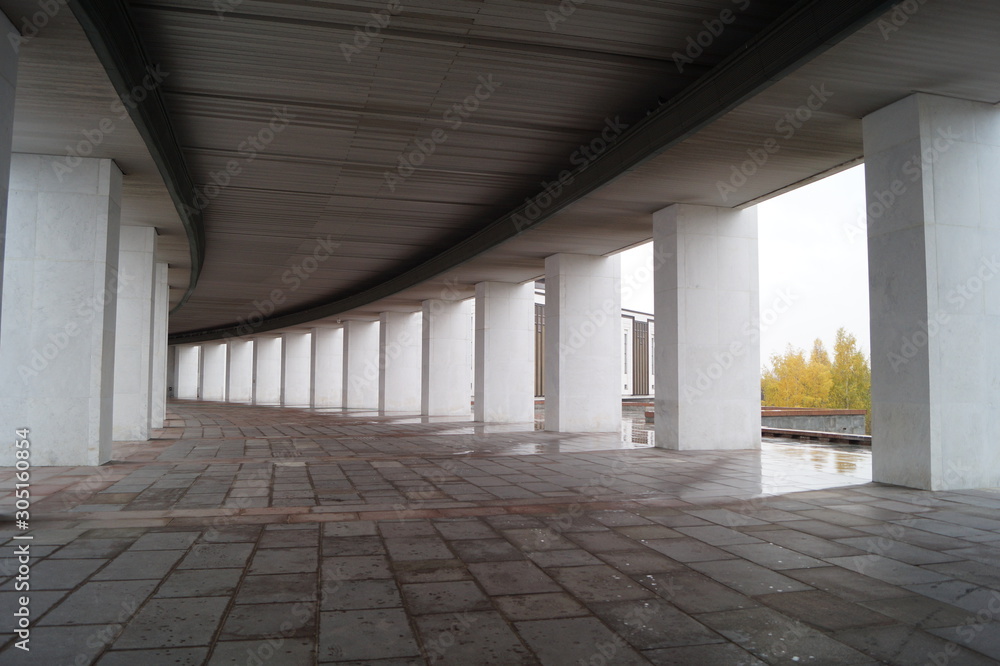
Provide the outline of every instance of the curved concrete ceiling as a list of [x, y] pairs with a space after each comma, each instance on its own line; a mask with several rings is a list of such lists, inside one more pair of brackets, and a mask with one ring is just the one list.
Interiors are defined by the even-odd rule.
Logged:
[[[375, 316], [382, 310], [414, 310], [424, 298], [471, 294], [471, 286], [482, 280], [527, 281], [541, 274], [545, 256], [556, 252], [613, 253], [651, 237], [650, 213], [674, 202], [745, 206], [862, 159], [860, 118], [916, 90], [993, 102], [1000, 98], [1000, 75], [995, 68], [1000, 7], [976, 1], [914, 4], [915, 13], [877, 1], [756, 2], [719, 0], [656, 3], [604, 0], [578, 4], [527, 0], [441, 0], [328, 3], [249, 0], [144, 0], [129, 3], [130, 34], [149, 58], [171, 73], [162, 88], [167, 119], [204, 206], [206, 264], [195, 294], [171, 318], [172, 342], [200, 341], [248, 331], [239, 323], [262, 313], [269, 316], [255, 331]], [[767, 161], [743, 182], [731, 170], [755, 155]], [[542, 188], [568, 172], [573, 178], [549, 203]], [[602, 154], [591, 160], [584, 146]]]

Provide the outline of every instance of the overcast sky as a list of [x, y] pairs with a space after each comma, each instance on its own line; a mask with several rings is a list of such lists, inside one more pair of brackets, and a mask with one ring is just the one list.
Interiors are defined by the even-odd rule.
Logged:
[[[769, 325], [761, 325], [761, 364], [766, 364], [772, 354], [783, 352], [788, 343], [809, 351], [815, 338], [821, 338], [831, 353], [837, 328], [843, 326], [856, 336], [866, 354], [869, 350], [869, 324], [863, 166], [858, 166], [765, 202], [758, 206], [761, 322], [774, 321]], [[645, 279], [652, 264], [652, 245], [648, 244], [622, 254], [623, 307], [649, 312], [653, 311], [652, 279]], [[784, 296], [791, 300], [791, 306], [785, 314], [768, 313], [775, 301]]]

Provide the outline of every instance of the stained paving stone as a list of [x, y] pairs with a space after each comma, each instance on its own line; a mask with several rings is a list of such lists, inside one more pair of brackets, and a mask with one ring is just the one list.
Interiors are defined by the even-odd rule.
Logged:
[[492, 606], [489, 599], [473, 581], [450, 581], [427, 583], [403, 584], [402, 589], [408, 611], [415, 615], [491, 610]]
[[831, 593], [850, 601], [863, 601], [911, 596], [911, 592], [901, 587], [889, 584], [877, 579], [845, 569], [830, 566], [797, 570], [784, 570], [781, 574], [795, 579], [817, 589]]
[[171, 531], [169, 532], [148, 532], [130, 544], [129, 550], [134, 551], [187, 549], [199, 538], [201, 532], [187, 532]]
[[311, 602], [317, 598], [318, 588], [315, 572], [307, 573], [263, 575], [248, 575], [243, 581], [239, 591], [235, 598], [235, 604], [257, 604], [287, 602]]
[[321, 610], [357, 610], [401, 607], [403, 603], [396, 583], [392, 580], [361, 580], [359, 581], [334, 581], [324, 585], [323, 593], [321, 599]]
[[496, 538], [492, 539], [467, 539], [451, 541], [450, 546], [457, 554], [459, 558], [466, 562], [476, 562], [518, 560], [526, 559], [524, 553], [503, 539]]
[[95, 580], [137, 580], [153, 578], [163, 578], [186, 553], [181, 550], [166, 550], [162, 551], [127, 551], [118, 556], [92, 578]]
[[133, 666], [138, 663], [147, 666], [173, 665], [180, 666], [198, 666], [205, 663], [208, 652], [208, 647], [192, 648], [155, 649], [145, 650], [118, 650], [107, 652], [96, 662], [96, 666]]
[[[315, 645], [312, 639], [288, 638], [280, 636], [266, 640], [234, 641], [219, 641], [214, 648], [205, 666], [244, 666], [270, 664], [285, 666], [311, 666], [315, 663]], [[146, 662], [131, 662], [128, 666], [133, 664]]]
[[[29, 582], [31, 590], [68, 590], [74, 588], [89, 577], [100, 567], [106, 564], [107, 560], [93, 559], [81, 560], [44, 560], [34, 565], [31, 569]], [[2, 586], [3, 591], [15, 590], [13, 578]], [[156, 572], [147, 572], [155, 577]]]
[[872, 661], [871, 657], [839, 641], [770, 609], [758, 608], [738, 611], [728, 611], [698, 615], [697, 619], [720, 633], [726, 638], [769, 664], [808, 664], [836, 666], [842, 664], [866, 664]]
[[696, 562], [688, 566], [718, 581], [750, 596], [782, 592], [790, 592], [811, 589], [810, 586], [749, 561], [741, 560], [726, 560], [722, 561]]
[[13, 643], [9, 643], [0, 653], [0, 663], [13, 666], [26, 666], [74, 664], [88, 664], [93, 663], [97, 655], [107, 647], [121, 631], [121, 625], [82, 625], [66, 627], [37, 627], [31, 630], [29, 646], [30, 652], [16, 648]]
[[912, 664], [960, 664], [964, 666], [980, 666], [995, 665], [996, 661], [980, 653], [976, 652], [947, 639], [932, 635], [922, 630], [909, 626], [892, 625], [893, 626], [846, 630], [835, 634], [836, 640], [853, 647], [885, 663], [905, 665]]
[[680, 666], [728, 664], [744, 666], [766, 666], [765, 662], [758, 659], [746, 651], [732, 644], [727, 643], [705, 645], [685, 646], [643, 651], [643, 656], [656, 666]]
[[649, 598], [655, 596], [649, 590], [634, 582], [627, 576], [616, 569], [606, 565], [558, 568], [547, 571], [556, 580], [579, 599], [585, 602], [616, 601]]
[[164, 581], [155, 596], [160, 597], [189, 597], [230, 596], [235, 592], [243, 573], [243, 569], [174, 570]]
[[687, 563], [727, 559], [736, 557], [728, 552], [692, 538], [672, 538], [668, 539], [645, 540], [644, 545], [665, 555], [679, 562]]
[[[989, 622], [980, 622], [978, 616], [975, 620], [968, 618], [961, 624], [956, 626], [933, 628], [926, 629], [927, 632], [961, 646], [977, 652], [1000, 662], [1000, 624], [995, 621]], [[989, 617], [996, 618], [996, 613], [989, 613]]]
[[622, 637], [614, 633], [594, 617], [524, 621], [514, 623], [517, 631], [536, 655], [543, 666], [561, 666], [567, 664], [578, 664], [605, 663], [626, 666], [636, 666], [648, 664], [647, 660], [625, 642]]
[[601, 560], [628, 575], [635, 575], [687, 570], [686, 566], [665, 556], [647, 549], [636, 551], [624, 551], [601, 553], [597, 555]]
[[767, 543], [755, 543], [739, 545], [722, 546], [722, 549], [739, 557], [776, 571], [788, 569], [796, 569], [829, 566], [828, 562], [805, 555], [781, 546]]
[[380, 538], [376, 536], [356, 536], [348, 537], [324, 538], [322, 542], [322, 551], [327, 556], [344, 556], [384, 554], [386, 550]]
[[526, 620], [548, 619], [584, 616], [589, 614], [588, 610], [571, 596], [564, 593], [542, 593], [492, 597], [492, 601], [503, 614], [513, 621]]
[[83, 585], [73, 592], [53, 610], [36, 622], [37, 626], [54, 625], [72, 625], [124, 623], [133, 615], [159, 584], [158, 580], [143, 580], [139, 581], [123, 581], [91, 582]]
[[658, 599], [643, 599], [641, 600], [592, 604], [591, 608], [613, 631], [639, 650], [723, 642], [724, 640], [720, 635], [665, 601]]
[[499, 538], [498, 533], [484, 522], [477, 520], [454, 520], [436, 520], [433, 524], [442, 537], [452, 542], [468, 539], [478, 540]]
[[825, 592], [813, 590], [812, 591], [790, 592], [757, 596], [756, 600], [788, 616], [824, 630], [835, 631], [856, 627], [893, 624], [897, 622], [893, 618], [865, 608]]
[[444, 665], [465, 666], [472, 664], [508, 664], [512, 666], [537, 664], [536, 659], [501, 616], [495, 612], [461, 612], [417, 617], [415, 621], [421, 638], [425, 656], [431, 663]]
[[385, 538], [385, 544], [390, 558], [394, 561], [444, 559], [450, 559], [455, 556], [448, 548], [443, 540], [435, 536], [416, 536], [412, 537], [401, 537]]
[[318, 556], [317, 548], [289, 548], [287, 549], [271, 549], [257, 550], [250, 563], [249, 574], [307, 573], [316, 571]]
[[755, 537], [767, 542], [785, 547], [811, 557], [818, 558], [859, 555], [864, 554], [864, 550], [838, 542], [823, 538], [794, 529], [769, 529], [765, 531], [757, 531], [753, 533]]
[[692, 571], [679, 571], [657, 574], [649, 574], [636, 577], [636, 581], [687, 613], [697, 613], [751, 608], [760, 605], [747, 596], [702, 574]]
[[420, 652], [403, 609], [385, 609], [381, 610], [333, 611], [320, 613], [320, 624], [318, 654], [319, 661], [375, 660], [387, 658], [419, 656]]
[[178, 569], [200, 569], [244, 567], [253, 551], [253, 545], [248, 543], [230, 543], [228, 544], [198, 544], [193, 546], [188, 553], [178, 565]]
[[952, 605], [922, 596], [912, 596], [897, 598], [883, 599], [861, 602], [860, 605], [886, 616], [890, 617], [901, 623], [912, 625], [921, 628], [931, 628], [956, 626], [964, 623], [974, 616], [967, 611]]
[[49, 555], [49, 559], [78, 559], [89, 558], [110, 559], [121, 553], [131, 544], [133, 540], [127, 539], [79, 539]]
[[585, 550], [579, 549], [573, 549], [571, 550], [558, 550], [534, 552], [529, 553], [529, 558], [538, 565], [544, 568], [591, 565], [598, 565], [603, 562], [595, 556]]
[[531, 562], [499, 562], [477, 563], [468, 565], [468, 569], [490, 596], [505, 595], [563, 591], [556, 583]]
[[205, 597], [207, 598], [154, 599], [149, 602], [133, 617], [124, 631], [114, 644], [117, 649], [146, 648], [151, 646], [166, 647], [205, 646], [209, 645], [227, 607], [228, 599], [223, 597]]
[[829, 563], [896, 585], [913, 585], [948, 580], [950, 577], [930, 570], [910, 565], [900, 561], [874, 554], [869, 555], [834, 558], [826, 558]]
[[264, 639], [278, 636], [285, 637], [301, 637], [315, 635], [315, 603], [307, 602], [296, 602], [292, 603], [271, 603], [233, 606], [224, 622], [219, 636], [219, 640]]

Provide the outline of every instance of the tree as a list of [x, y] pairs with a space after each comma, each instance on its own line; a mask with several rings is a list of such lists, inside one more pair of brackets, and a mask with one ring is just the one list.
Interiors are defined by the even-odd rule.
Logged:
[[858, 349], [856, 337], [841, 327], [837, 332], [832, 362], [821, 340], [816, 340], [807, 360], [803, 350], [788, 346], [784, 354], [773, 354], [770, 360], [770, 367], [765, 367], [762, 372], [762, 392], [763, 404], [784, 407], [805, 407], [867, 410], [866, 429], [870, 434], [871, 378], [869, 361], [862, 351]]
[[870, 431], [871, 391], [871, 372], [868, 360], [858, 348], [855, 336], [841, 327], [837, 332], [834, 348], [834, 360], [832, 370], [832, 385], [830, 393], [830, 407], [842, 409], [864, 409], [868, 411], [868, 418], [866, 422], [866, 430]]

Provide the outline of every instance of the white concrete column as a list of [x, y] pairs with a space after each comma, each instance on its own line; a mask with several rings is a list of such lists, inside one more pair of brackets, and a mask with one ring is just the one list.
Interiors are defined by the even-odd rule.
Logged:
[[[0, 54], [0, 262], [2, 262], [5, 254], [4, 245], [8, 203], [8, 195], [11, 165], [11, 156], [15, 100], [18, 66], [18, 51], [13, 48], [4, 48]], [[10, 22], [4, 14], [0, 13], [0, 41], [9, 44], [20, 39], [20, 33]], [[3, 267], [0, 263], [0, 291], [2, 293]]]
[[344, 384], [344, 329], [340, 327], [317, 327], [312, 330], [311, 398], [310, 405], [315, 408], [343, 408]]
[[456, 301], [433, 299], [423, 302], [422, 335], [421, 414], [433, 416], [470, 415], [472, 394], [472, 361], [470, 357], [471, 301]]
[[201, 400], [220, 402], [226, 401], [227, 369], [227, 358], [228, 346], [226, 342], [206, 342], [201, 345], [200, 371], [201, 375]]
[[280, 336], [259, 336], [254, 339], [253, 380], [253, 405], [281, 405], [281, 359], [282, 341]]
[[370, 321], [348, 320], [344, 327], [344, 366], [343, 385], [344, 407], [355, 409], [378, 409], [378, 375], [379, 321]]
[[1000, 195], [1000, 111], [993, 105], [917, 93], [863, 118], [868, 219], [872, 386], [873, 481], [925, 489], [942, 490], [1000, 486], [1000, 348]]
[[421, 385], [422, 315], [418, 312], [382, 312], [380, 318], [378, 409], [382, 412], [402, 412], [419, 413], [421, 408]]
[[178, 399], [189, 400], [198, 400], [201, 396], [200, 378], [201, 374], [201, 346], [196, 344], [175, 345], [176, 373], [175, 394]]
[[283, 407], [309, 407], [311, 399], [312, 347], [310, 331], [293, 331], [282, 334], [282, 352], [281, 385], [282, 390], [281, 403]]
[[738, 210], [692, 205], [673, 205], [654, 214], [654, 307], [658, 338], [654, 361], [656, 382], [655, 446], [674, 450], [757, 449], [761, 440], [758, 256], [756, 208]]
[[518, 284], [484, 282], [476, 285], [475, 308], [475, 383], [474, 416], [476, 421], [499, 423], [534, 422], [534, 283]]
[[118, 266], [120, 279], [117, 297], [114, 369], [114, 389], [112, 438], [116, 441], [148, 441], [151, 422], [152, 394], [153, 297], [154, 293], [156, 230], [152, 227], [121, 226], [120, 230]]
[[150, 381], [151, 405], [150, 428], [161, 429], [165, 424], [168, 377], [168, 328], [169, 304], [168, 263], [159, 261], [155, 267], [153, 301], [152, 346], [151, 375]]
[[618, 255], [607, 257], [566, 254], [558, 254], [546, 258], [545, 347], [545, 430], [564, 432], [615, 432], [620, 429], [622, 408], [620, 331], [621, 305], [620, 259]]
[[[65, 165], [63, 157], [17, 154], [11, 159], [0, 336], [0, 425], [7, 434], [26, 428], [30, 430], [33, 465], [97, 465], [110, 459], [111, 451], [118, 252], [120, 215], [121, 173], [110, 159], [84, 159], [74, 169], [57, 170]], [[0, 465], [14, 464], [13, 444], [0, 446]]]
[[253, 388], [254, 344], [251, 338], [231, 338], [228, 342], [226, 377], [227, 385], [226, 389], [227, 401], [232, 403], [253, 404]]

